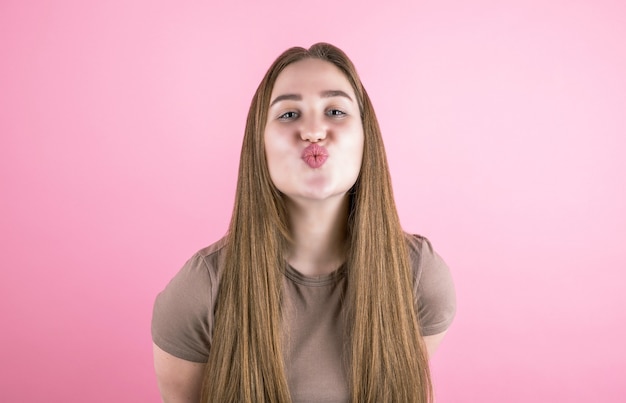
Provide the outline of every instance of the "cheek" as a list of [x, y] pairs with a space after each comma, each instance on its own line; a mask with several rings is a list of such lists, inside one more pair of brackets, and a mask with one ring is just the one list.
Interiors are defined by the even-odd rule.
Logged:
[[363, 158], [364, 146], [364, 136], [362, 132], [361, 133], [359, 137], [358, 135], [355, 139], [353, 147], [354, 153], [354, 157], [355, 161], [358, 161], [360, 168], [360, 164]]
[[279, 166], [285, 162], [285, 156], [288, 150], [288, 148], [284, 142], [274, 137], [265, 137], [265, 153], [267, 161], [268, 166]]
[[290, 170], [285, 166], [287, 163], [287, 158], [288, 146], [281, 136], [277, 136], [276, 133], [264, 135], [264, 145], [266, 161], [271, 181], [276, 186], [280, 188], [285, 179], [286, 174]]

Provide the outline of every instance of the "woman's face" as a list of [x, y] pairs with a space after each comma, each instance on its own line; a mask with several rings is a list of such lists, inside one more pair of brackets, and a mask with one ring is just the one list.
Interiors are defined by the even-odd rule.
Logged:
[[352, 87], [342, 72], [332, 63], [317, 59], [307, 59], [291, 64], [280, 73], [272, 91], [268, 119], [264, 133], [265, 149], [270, 176], [274, 184], [281, 192], [294, 201], [319, 201], [344, 196], [357, 180], [362, 162], [364, 137], [359, 108]]

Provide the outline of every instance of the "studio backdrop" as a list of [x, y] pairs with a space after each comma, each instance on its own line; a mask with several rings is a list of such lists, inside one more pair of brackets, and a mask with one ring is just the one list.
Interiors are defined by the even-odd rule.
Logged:
[[323, 41], [338, 45], [353, 59], [373, 102], [383, 131], [400, 216], [405, 230], [427, 236], [451, 269], [457, 289], [458, 310], [456, 319], [431, 363], [438, 402], [620, 402], [626, 395], [626, 291], [626, 158], [626, 5], [613, 0], [411, 1], [153, 1], [137, 0], [85, 1], [3, 0], [0, 7], [0, 400], [6, 402], [156, 402], [160, 400], [152, 365], [150, 323], [154, 298], [194, 252], [224, 236], [232, 210], [239, 156], [246, 115], [252, 95], [269, 65], [285, 48]]

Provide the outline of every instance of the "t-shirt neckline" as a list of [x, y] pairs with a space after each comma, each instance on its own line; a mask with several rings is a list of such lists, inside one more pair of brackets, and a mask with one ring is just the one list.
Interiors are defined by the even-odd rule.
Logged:
[[299, 284], [307, 286], [312, 286], [316, 287], [329, 285], [338, 282], [345, 274], [345, 263], [331, 273], [317, 276], [308, 276], [303, 274], [289, 264], [286, 265], [285, 276], [292, 281]]

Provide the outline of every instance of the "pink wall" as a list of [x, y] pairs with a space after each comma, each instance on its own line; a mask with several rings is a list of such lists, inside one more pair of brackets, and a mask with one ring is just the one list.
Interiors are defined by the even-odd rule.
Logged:
[[147, 402], [159, 400], [152, 368], [149, 325], [153, 298], [192, 253], [224, 234], [232, 204], [239, 150], [247, 108], [253, 92], [270, 62], [286, 47], [328, 40], [343, 48], [353, 58], [374, 101], [385, 136], [400, 213], [406, 229], [427, 235], [451, 266], [458, 287], [458, 317], [433, 363], [438, 402], [619, 402], [626, 396], [626, 291], [626, 179], [626, 7], [622, 1], [480, 1], [332, 2], [270, 2], [38, 1], [1, 1], [0, 6], [0, 247], [1, 265], [0, 400], [14, 402]]

